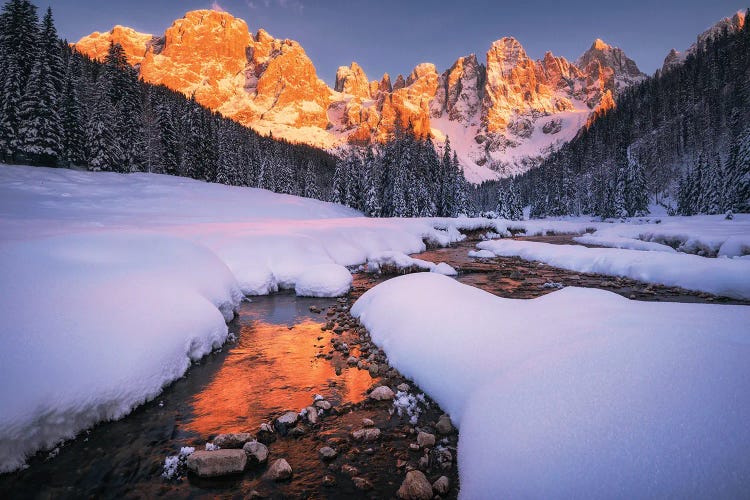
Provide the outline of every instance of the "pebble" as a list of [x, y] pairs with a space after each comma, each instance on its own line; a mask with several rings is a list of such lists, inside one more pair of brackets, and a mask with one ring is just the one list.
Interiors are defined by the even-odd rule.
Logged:
[[438, 433], [445, 435], [450, 434], [453, 430], [452, 423], [450, 417], [446, 414], [444, 414], [439, 417], [437, 424], [435, 426]]
[[374, 421], [368, 418], [363, 418], [362, 421], [363, 426], [366, 427], [374, 427]]
[[335, 458], [338, 454], [336, 450], [328, 446], [327, 446], [320, 448], [318, 452], [320, 457], [324, 460], [331, 460]]
[[226, 434], [220, 434], [213, 439], [213, 444], [223, 449], [241, 449], [246, 442], [254, 440], [255, 438], [251, 433], [228, 433]]
[[403, 482], [397, 493], [398, 498], [409, 500], [430, 500], [433, 496], [432, 486], [422, 472], [417, 470], [414, 470], [407, 472], [406, 477]]
[[318, 400], [313, 404], [317, 407], [326, 411], [330, 410], [332, 406], [331, 403], [325, 400]]
[[439, 448], [434, 450], [435, 460], [438, 466], [443, 470], [447, 470], [451, 469], [453, 461], [453, 455], [449, 449], [443, 448]]
[[369, 395], [370, 399], [379, 401], [386, 400], [392, 400], [394, 397], [394, 393], [389, 387], [385, 386], [379, 386], [372, 391]]
[[370, 481], [365, 478], [361, 477], [353, 477], [352, 480], [356, 489], [363, 491], [368, 491], [373, 489], [373, 485]]
[[341, 472], [351, 477], [353, 477], [359, 475], [359, 469], [353, 466], [348, 464], [344, 464], [341, 468]]
[[405, 383], [402, 383], [397, 386], [397, 390], [401, 391], [402, 392], [406, 392], [410, 390], [410, 386], [409, 385]]
[[352, 432], [352, 438], [358, 441], [367, 442], [371, 442], [377, 440], [380, 436], [381, 431], [377, 428], [372, 427], [370, 428], [365, 428]]
[[247, 456], [248, 459], [251, 464], [261, 464], [266, 462], [269, 454], [268, 448], [263, 444], [259, 442], [255, 441], [250, 441], [243, 446], [243, 450]]
[[435, 435], [429, 433], [423, 432], [419, 432], [417, 436], [417, 444], [421, 447], [434, 447], [435, 443]]
[[212, 451], [196, 451], [187, 457], [187, 469], [200, 477], [215, 477], [239, 473], [243, 471], [247, 463], [247, 456], [243, 450], [233, 449], [223, 449]]
[[359, 361], [357, 357], [353, 356], [350, 356], [347, 361], [347, 364], [352, 365], [357, 365], [358, 361]]
[[288, 432], [289, 436], [294, 437], [299, 437], [303, 435], [307, 432], [307, 429], [302, 425], [297, 425]]
[[377, 363], [371, 363], [368, 369], [370, 376], [374, 378], [378, 376], [379, 367]]
[[445, 476], [442, 476], [434, 482], [432, 486], [433, 492], [437, 495], [444, 496], [449, 492], [450, 488], [450, 482], [449, 478]]
[[275, 481], [281, 481], [290, 478], [292, 475], [292, 469], [288, 462], [282, 458], [274, 461], [263, 476], [264, 478]]
[[276, 423], [285, 425], [290, 426], [296, 424], [299, 418], [299, 414], [294, 411], [288, 411], [276, 419]]
[[315, 425], [313, 424], [317, 424], [318, 420], [318, 409], [312, 406], [310, 406], [305, 408], [306, 412], [306, 417], [309, 423]]

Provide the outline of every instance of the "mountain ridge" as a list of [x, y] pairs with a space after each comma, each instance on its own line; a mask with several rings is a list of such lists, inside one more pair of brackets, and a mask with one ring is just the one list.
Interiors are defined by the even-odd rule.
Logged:
[[245, 21], [225, 12], [198, 9], [177, 20], [159, 37], [116, 25], [110, 32], [95, 32], [74, 43], [76, 49], [98, 60], [104, 57], [110, 41], [122, 45], [130, 63], [138, 68], [142, 79], [194, 96], [198, 102], [260, 132], [329, 149], [352, 143], [358, 144], [385, 140], [392, 132], [399, 118], [403, 126], [411, 126], [417, 135], [432, 135], [438, 143], [449, 137], [469, 180], [475, 182], [520, 173], [534, 165], [538, 160], [572, 138], [602, 106], [611, 106], [618, 91], [647, 77], [623, 51], [598, 39], [575, 63], [547, 52], [541, 60], [531, 60], [518, 40], [507, 36], [492, 43], [483, 62], [473, 53], [462, 57], [440, 74], [433, 63], [419, 63], [408, 76], [397, 75], [392, 83], [389, 74], [372, 81], [355, 61], [338, 69], [333, 89], [320, 79], [313, 64], [298, 41], [275, 38], [262, 29], [252, 34]]

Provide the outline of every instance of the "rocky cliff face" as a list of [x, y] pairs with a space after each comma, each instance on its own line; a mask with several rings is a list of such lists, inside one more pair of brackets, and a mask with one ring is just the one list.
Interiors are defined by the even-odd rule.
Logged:
[[399, 74], [393, 82], [388, 74], [372, 82], [356, 62], [338, 69], [333, 90], [318, 78], [315, 67], [297, 41], [276, 39], [261, 29], [253, 35], [244, 21], [224, 12], [194, 10], [172, 24], [161, 38], [117, 26], [109, 33], [93, 33], [75, 44], [77, 49], [97, 59], [105, 57], [110, 41], [123, 45], [130, 63], [139, 68], [142, 79], [194, 96], [197, 101], [263, 133], [272, 132], [274, 136], [327, 148], [349, 143], [365, 143], [385, 140], [400, 120], [402, 126], [411, 128], [421, 136], [432, 135], [439, 143], [449, 136], [469, 179], [476, 182], [524, 171], [543, 155], [573, 137], [594, 113], [599, 113], [613, 105], [615, 93], [645, 77], [623, 52], [597, 39], [575, 64], [547, 52], [542, 60], [531, 60], [517, 39], [506, 37], [492, 43], [483, 63], [473, 54], [460, 58], [446, 71], [439, 73], [433, 64], [422, 63], [405, 77]]

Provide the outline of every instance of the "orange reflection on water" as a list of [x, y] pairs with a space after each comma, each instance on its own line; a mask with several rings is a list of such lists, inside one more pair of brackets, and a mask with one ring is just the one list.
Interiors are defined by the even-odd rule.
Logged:
[[[290, 327], [285, 324], [275, 324], [258, 321], [242, 326], [237, 344], [227, 356], [213, 380], [193, 398], [194, 418], [186, 422], [186, 428], [207, 437], [224, 432], [253, 432], [271, 415], [287, 410], [298, 410], [311, 405], [315, 394], [320, 394], [333, 403], [361, 401], [373, 381], [366, 370], [344, 369], [339, 377], [335, 372], [336, 365], [344, 367], [345, 363], [337, 354], [332, 361], [315, 355], [329, 352], [331, 333], [321, 331], [321, 323], [306, 319]], [[329, 386], [334, 380], [336, 385]]]

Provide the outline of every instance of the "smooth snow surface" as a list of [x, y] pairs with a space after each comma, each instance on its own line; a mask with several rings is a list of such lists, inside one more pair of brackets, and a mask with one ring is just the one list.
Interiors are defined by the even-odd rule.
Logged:
[[533, 261], [540, 261], [553, 266], [579, 272], [594, 273], [625, 277], [645, 282], [677, 287], [740, 299], [750, 299], [750, 261], [745, 259], [709, 258], [688, 254], [613, 248], [589, 248], [577, 245], [560, 245], [536, 242], [509, 240], [494, 240], [478, 243], [478, 248], [492, 252], [497, 256], [514, 256]]
[[206, 248], [187, 241], [156, 234], [102, 231], [0, 243], [0, 281], [4, 293], [0, 305], [0, 420], [0, 473], [22, 466], [26, 455], [42, 448], [47, 448], [102, 420], [119, 419], [140, 404], [157, 396], [165, 385], [182, 376], [191, 363], [224, 344], [228, 333], [226, 323], [242, 297], [235, 279], [225, 264]]
[[296, 294], [300, 296], [321, 297], [337, 297], [345, 294], [348, 292], [352, 282], [352, 276], [346, 267], [336, 264], [319, 264], [304, 271], [296, 280], [295, 289]]
[[747, 491], [750, 474], [750, 390], [750, 308], [742, 306], [642, 302], [632, 301], [606, 291], [568, 287], [533, 300], [504, 299], [433, 273], [417, 273], [388, 280], [365, 293], [352, 308], [395, 367], [429, 393], [460, 427], [459, 462], [462, 498], [679, 497], [739, 497]]

